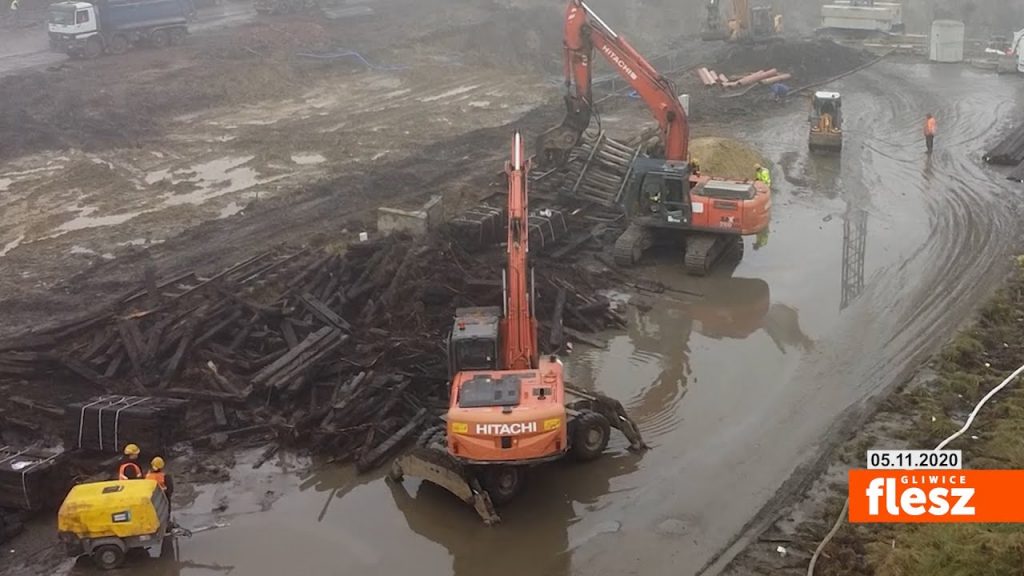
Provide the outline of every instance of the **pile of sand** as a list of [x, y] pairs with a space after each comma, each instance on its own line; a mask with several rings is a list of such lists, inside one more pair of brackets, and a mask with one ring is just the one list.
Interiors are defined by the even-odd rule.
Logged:
[[712, 137], [703, 137], [691, 140], [689, 149], [690, 157], [698, 160], [704, 173], [718, 177], [737, 179], [752, 179], [754, 175], [754, 164], [765, 164], [763, 157], [757, 152], [742, 142], [728, 138]]

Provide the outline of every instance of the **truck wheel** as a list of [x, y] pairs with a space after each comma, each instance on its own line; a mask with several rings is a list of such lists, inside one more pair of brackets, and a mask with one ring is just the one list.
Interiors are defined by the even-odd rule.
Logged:
[[103, 49], [100, 39], [94, 36], [94, 37], [88, 39], [82, 55], [86, 58], [91, 59], [99, 57], [102, 53]]
[[509, 502], [522, 491], [525, 480], [526, 471], [524, 466], [493, 465], [486, 468], [481, 481], [482, 486], [486, 491], [495, 505], [502, 505]]
[[97, 567], [103, 570], [112, 570], [118, 568], [124, 563], [125, 553], [118, 546], [112, 545], [104, 545], [93, 551], [92, 558]]
[[152, 33], [150, 37], [150, 41], [151, 45], [155, 48], [163, 48], [167, 46], [169, 42], [169, 36], [167, 32], [163, 30], [157, 30]]
[[608, 444], [610, 436], [610, 425], [607, 419], [600, 413], [584, 410], [574, 420], [572, 424], [572, 433], [570, 450], [575, 458], [579, 461], [584, 462], [593, 460], [601, 456]]
[[181, 28], [176, 28], [172, 30], [171, 29], [170, 34], [169, 41], [171, 45], [179, 45], [183, 43], [185, 38], [185, 30]]
[[110, 54], [123, 54], [129, 49], [129, 43], [127, 39], [124, 35], [118, 34], [113, 37], [108, 45], [107, 49]]

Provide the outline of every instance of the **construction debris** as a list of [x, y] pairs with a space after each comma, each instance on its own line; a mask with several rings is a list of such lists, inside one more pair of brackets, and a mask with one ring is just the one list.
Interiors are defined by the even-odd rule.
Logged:
[[[351, 460], [363, 471], [379, 465], [446, 407], [447, 365], [443, 343], [457, 306], [500, 303], [501, 259], [470, 253], [444, 233], [421, 237], [398, 235], [350, 246], [344, 255], [283, 248], [254, 257], [208, 278], [190, 272], [160, 283], [151, 277], [147, 288], [123, 298], [117, 309], [45, 332], [0, 343], [0, 379], [42, 383], [56, 379], [79, 383], [80, 395], [65, 408], [64, 442], [66, 447], [117, 453], [125, 442], [139, 443], [146, 454], [161, 451], [178, 439], [218, 447], [231, 436], [272, 434], [278, 441], [316, 448], [340, 461]], [[558, 293], [565, 292], [562, 341], [625, 323], [607, 300], [594, 294], [602, 283], [580, 267], [537, 258], [538, 310], [544, 318], [555, 308]], [[561, 212], [540, 211], [530, 232], [536, 246], [556, 246], [569, 227]], [[45, 431], [62, 408], [24, 397], [7, 401], [29, 408], [25, 417]]]

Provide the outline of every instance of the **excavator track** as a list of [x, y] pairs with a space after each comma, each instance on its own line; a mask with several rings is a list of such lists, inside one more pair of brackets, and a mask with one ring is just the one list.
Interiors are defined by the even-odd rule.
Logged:
[[705, 276], [712, 268], [722, 255], [726, 253], [728, 248], [734, 247], [736, 242], [742, 240], [733, 235], [694, 233], [687, 236], [685, 254], [685, 269], [688, 274], [696, 276]]
[[651, 232], [644, 227], [634, 223], [629, 225], [624, 233], [616, 240], [613, 251], [613, 257], [616, 264], [625, 267], [631, 267], [637, 264], [640, 260], [643, 254], [651, 245]]

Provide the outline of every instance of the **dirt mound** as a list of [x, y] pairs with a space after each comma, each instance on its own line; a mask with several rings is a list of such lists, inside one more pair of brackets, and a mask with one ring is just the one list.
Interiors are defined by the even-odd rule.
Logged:
[[777, 68], [780, 73], [790, 73], [794, 77], [789, 83], [794, 86], [812, 83], [827, 79], [857, 67], [871, 60], [872, 56], [866, 52], [837, 44], [828, 39], [778, 42], [763, 46], [731, 45], [716, 60], [712, 68], [733, 78], [763, 69]]
[[698, 159], [703, 171], [712, 176], [739, 179], [749, 179], [753, 177], [754, 165], [759, 163], [764, 164], [762, 156], [757, 152], [739, 141], [726, 138], [712, 137], [705, 137], [692, 140], [690, 146], [690, 154], [692, 158]]

